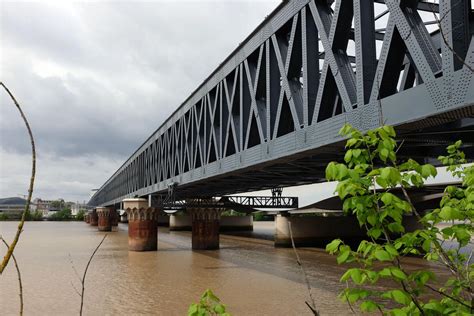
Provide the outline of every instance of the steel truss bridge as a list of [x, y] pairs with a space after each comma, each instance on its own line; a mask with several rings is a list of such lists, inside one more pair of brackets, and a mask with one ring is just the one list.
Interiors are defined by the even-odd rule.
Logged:
[[337, 0], [296, 0], [282, 2], [218, 67], [95, 193], [89, 204], [95, 206], [113, 205], [128, 197], [165, 194], [171, 184], [182, 197], [212, 197], [263, 189], [324, 181], [324, 169], [329, 161], [341, 159], [343, 141], [338, 135], [339, 128], [347, 122], [363, 130], [374, 128], [383, 123], [394, 125], [404, 143], [399, 155], [430, 161], [439, 155], [447, 144], [457, 139], [464, 139], [464, 150], [472, 156], [474, 136], [474, 50], [473, 31], [474, 20], [471, 2], [466, 0], [445, 0], [439, 4], [413, 0]]

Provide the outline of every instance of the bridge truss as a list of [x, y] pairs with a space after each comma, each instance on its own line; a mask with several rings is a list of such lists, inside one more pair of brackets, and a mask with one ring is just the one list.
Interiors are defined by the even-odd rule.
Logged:
[[445, 0], [439, 4], [412, 0], [388, 0], [384, 1], [362, 0], [346, 1], [296, 0], [281, 3], [257, 28], [184, 102], [103, 185], [90, 200], [90, 205], [110, 205], [120, 202], [123, 198], [165, 193], [170, 184], [176, 184], [180, 195], [190, 197], [215, 196], [275, 187], [323, 181], [325, 164], [340, 157], [342, 140], [336, 133], [346, 121], [363, 130], [376, 127], [383, 123], [395, 125], [404, 144], [400, 154], [426, 160], [436, 156], [452, 139], [464, 139], [467, 152], [472, 152], [474, 107], [474, 42], [472, 38], [474, 20], [470, 0]]

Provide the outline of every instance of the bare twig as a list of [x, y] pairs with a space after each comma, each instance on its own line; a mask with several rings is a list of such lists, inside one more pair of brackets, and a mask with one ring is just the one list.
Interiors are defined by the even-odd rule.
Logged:
[[20, 234], [22, 233], [26, 215], [29, 211], [30, 204], [31, 202], [34, 184], [36, 169], [36, 153], [34, 139], [29, 123], [19, 104], [13, 95], [7, 87], [0, 81], [0, 86], [2, 86], [8, 94], [14, 103], [20, 113], [28, 132], [31, 144], [32, 152], [32, 164], [31, 175], [28, 192], [28, 195], [24, 210], [14, 238], [12, 242], [8, 248], [7, 252], [2, 261], [0, 265], [0, 276], [8, 264], [8, 263], [13, 254], [15, 248], [19, 240]]
[[[355, 311], [348, 297], [347, 293], [346, 291], [345, 296], [346, 300], [350, 309], [353, 314], [355, 314]], [[346, 282], [346, 286], [347, 290], [349, 288], [349, 284], [347, 280]]]
[[[17, 272], [19, 287], [20, 306], [20, 316], [23, 315], [23, 309], [24, 305], [23, 298], [23, 289], [21, 275], [19, 267], [17, 261], [15, 257], [12, 252], [12, 258], [14, 262], [15, 267]], [[7, 242], [1, 237], [0, 238], [3, 243], [4, 243], [7, 248], [9, 248], [9, 246]]]
[[68, 255], [70, 263], [71, 263], [71, 266], [76, 276], [81, 283], [82, 281], [82, 280], [74, 264], [71, 254], [69, 253]]
[[315, 300], [312, 294], [311, 287], [307, 274], [303, 266], [296, 248], [294, 241], [292, 232], [291, 223], [292, 222], [288, 221], [288, 225], [291, 242], [297, 261], [297, 263], [299, 266], [304, 276], [305, 281], [311, 302], [311, 304], [307, 302], [304, 303], [310, 308], [310, 309], [314, 315], [318, 316], [320, 315], [316, 308]]
[[71, 282], [70, 281], [71, 285], [76, 293], [77, 295], [81, 297], [81, 294], [77, 289], [72, 281]]
[[[459, 60], [462, 64], [472, 72], [474, 73], [474, 68], [465, 61], [453, 48], [446, 37], [443, 31], [442, 25], [441, 24], [442, 20], [446, 17], [446, 15], [439, 19], [435, 12], [434, 8], [432, 8], [432, 12], [438, 26], [440, 33], [442, 39], [445, 45], [451, 52], [455, 58]], [[459, 4], [459, 2], [455, 5], [455, 6]], [[448, 14], [450, 10], [449, 9]]]
[[450, 295], [443, 291], [438, 290], [427, 284], [423, 285], [434, 292], [435, 292], [452, 300], [457, 302], [462, 305], [468, 308], [472, 308], [472, 306], [470, 306], [464, 302]]
[[83, 277], [81, 281], [82, 286], [81, 293], [80, 316], [82, 316], [83, 308], [84, 297], [85, 287], [85, 282], [88, 269], [91, 262], [94, 256], [104, 241], [107, 236], [107, 233], [102, 239], [93, 252], [88, 262], [84, 271]]

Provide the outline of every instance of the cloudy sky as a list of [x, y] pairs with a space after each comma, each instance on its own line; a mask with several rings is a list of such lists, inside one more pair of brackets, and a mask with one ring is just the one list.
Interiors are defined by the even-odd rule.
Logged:
[[[12, 90], [29, 118], [37, 142], [38, 168], [35, 196], [50, 199], [61, 197], [73, 201], [88, 200], [91, 189], [99, 187], [123, 162], [269, 13], [278, 5], [279, 1], [124, 1], [45, 1], [29, 2], [0, 0], [0, 79]], [[30, 147], [22, 121], [5, 93], [0, 91], [0, 197], [17, 196], [26, 193], [30, 170]]]

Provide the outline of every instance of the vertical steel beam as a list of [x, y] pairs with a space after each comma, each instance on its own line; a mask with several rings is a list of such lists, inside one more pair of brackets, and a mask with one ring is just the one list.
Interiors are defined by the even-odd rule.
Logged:
[[355, 34], [356, 56], [356, 73], [357, 95], [357, 101], [359, 107], [369, 102], [370, 95], [375, 75], [377, 62], [376, 58], [375, 35], [374, 4], [374, 0], [354, 0], [354, 24]]

